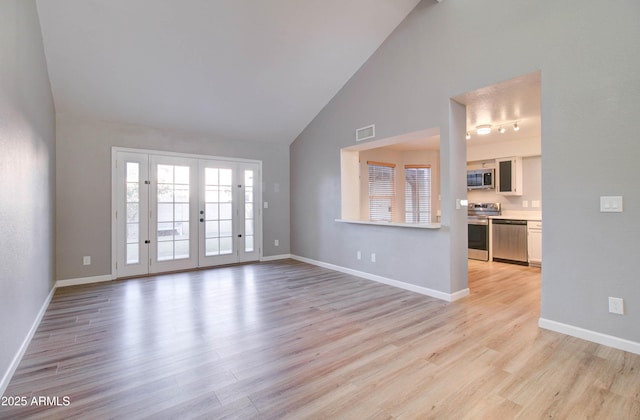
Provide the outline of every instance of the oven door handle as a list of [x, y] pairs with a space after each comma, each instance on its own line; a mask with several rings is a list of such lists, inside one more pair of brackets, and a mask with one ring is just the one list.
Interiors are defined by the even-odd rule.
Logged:
[[485, 226], [489, 224], [488, 219], [469, 219], [468, 222], [469, 225], [474, 225]]

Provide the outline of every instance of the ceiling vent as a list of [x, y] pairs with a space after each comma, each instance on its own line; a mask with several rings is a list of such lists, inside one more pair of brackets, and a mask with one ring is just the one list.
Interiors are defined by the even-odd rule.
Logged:
[[367, 126], [356, 130], [356, 142], [358, 142], [373, 138], [375, 137], [375, 124], [369, 126]]

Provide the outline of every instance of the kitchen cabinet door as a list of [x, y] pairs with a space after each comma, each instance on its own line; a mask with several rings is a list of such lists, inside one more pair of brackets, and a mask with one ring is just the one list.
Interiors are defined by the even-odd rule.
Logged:
[[518, 157], [512, 157], [510, 158], [502, 158], [496, 160], [497, 172], [497, 183], [496, 192], [499, 194], [506, 195], [519, 196], [523, 194], [522, 181], [523, 174], [522, 165], [522, 158]]
[[538, 221], [529, 221], [528, 224], [528, 260], [530, 265], [535, 266], [541, 266], [542, 258], [541, 248], [542, 242], [541, 243], [542, 233], [542, 222]]

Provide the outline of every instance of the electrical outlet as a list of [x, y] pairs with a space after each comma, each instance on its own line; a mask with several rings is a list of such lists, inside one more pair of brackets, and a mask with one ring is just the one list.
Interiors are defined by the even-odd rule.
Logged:
[[540, 208], [540, 201], [538, 200], [532, 200], [532, 207], [535, 208]]
[[377, 254], [373, 253], [371, 255], [371, 262], [375, 263], [376, 261], [376, 255]]
[[279, 246], [279, 240], [277, 239], [274, 240], [274, 245], [277, 246]]
[[91, 265], [91, 257], [89, 256], [84, 256], [83, 259], [83, 265], [86, 266]]
[[522, 203], [522, 207], [524, 208], [528, 208], [529, 206], [529, 201], [527, 200], [523, 200]]
[[608, 298], [609, 304], [609, 312], [615, 314], [624, 315], [624, 302], [622, 298], [610, 297]]
[[269, 204], [266, 200], [264, 203], [264, 207], [266, 210], [269, 206]]
[[357, 260], [361, 260], [362, 254], [361, 256], [361, 251], [357, 251], [356, 256]]

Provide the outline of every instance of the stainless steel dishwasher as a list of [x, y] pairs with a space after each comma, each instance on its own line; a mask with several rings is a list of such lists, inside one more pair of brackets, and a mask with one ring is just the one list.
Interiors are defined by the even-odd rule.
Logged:
[[527, 220], [499, 219], [493, 219], [492, 224], [492, 239], [493, 261], [513, 263], [524, 265], [528, 265], [527, 232]]

